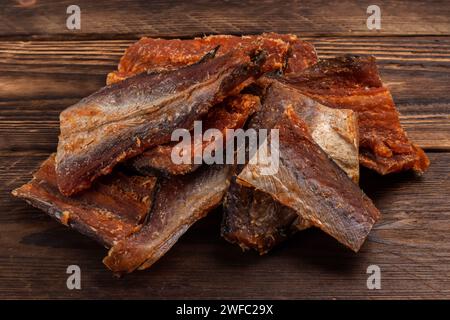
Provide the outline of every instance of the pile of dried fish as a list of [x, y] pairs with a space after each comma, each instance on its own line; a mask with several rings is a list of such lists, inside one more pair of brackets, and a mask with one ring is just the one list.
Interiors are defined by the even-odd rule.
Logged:
[[[168, 251], [190, 226], [217, 206], [223, 205], [222, 237], [244, 249], [254, 249], [263, 254], [297, 231], [316, 226], [354, 251], [358, 251], [380, 214], [371, 201], [358, 186], [360, 164], [382, 175], [407, 170], [423, 173], [429, 165], [429, 160], [421, 149], [409, 141], [399, 122], [399, 116], [389, 91], [382, 83], [373, 57], [348, 56], [318, 61], [314, 46], [293, 36], [269, 33], [254, 36], [212, 36], [188, 40], [143, 38], [128, 48], [119, 63], [118, 70], [107, 75], [107, 86], [63, 111], [60, 116], [60, 133], [57, 151], [43, 163], [30, 182], [13, 191], [14, 195], [41, 209], [65, 225], [93, 238], [110, 250], [102, 262], [114, 272], [119, 274], [149, 267]], [[235, 142], [228, 129], [278, 130], [278, 170], [270, 174], [262, 174], [261, 163], [251, 161], [252, 154], [241, 164], [212, 164], [204, 162], [175, 163], [171, 156], [177, 144], [171, 137], [176, 128], [193, 132], [197, 121], [203, 121], [202, 134], [214, 130], [225, 136], [224, 141], [204, 140], [200, 143], [190, 142], [188, 158], [193, 160], [205, 151], [220, 153]]]

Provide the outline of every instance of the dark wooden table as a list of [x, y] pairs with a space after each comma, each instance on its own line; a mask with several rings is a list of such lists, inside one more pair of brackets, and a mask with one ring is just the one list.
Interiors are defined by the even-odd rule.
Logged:
[[[343, 298], [450, 298], [450, 6], [448, 1], [375, 1], [381, 8], [381, 30], [368, 30], [366, 25], [368, 1], [313, 1], [309, 2], [279, 1], [226, 1], [214, 3], [210, 1], [75, 1], [81, 7], [81, 30], [70, 31], [66, 27], [66, 8], [74, 1], [2, 0], [0, 6], [0, 298]], [[242, 253], [238, 247], [230, 245], [219, 237], [220, 210], [197, 223], [152, 269], [117, 279], [100, 263], [106, 251], [92, 241], [58, 224], [39, 211], [12, 197], [10, 191], [30, 179], [31, 173], [56, 147], [58, 132], [58, 115], [60, 111], [103, 86], [106, 74], [115, 68], [125, 48], [141, 36], [184, 37], [215, 33], [249, 34], [266, 31], [294, 33], [313, 42], [322, 58], [348, 53], [376, 55], [385, 82], [391, 89], [409, 136], [426, 150], [431, 160], [430, 170], [421, 178], [409, 173], [383, 177], [364, 171], [361, 185], [384, 215], [358, 254], [350, 252], [319, 231], [309, 230], [301, 233], [266, 256], [261, 257], [252, 252]], [[72, 264], [80, 265], [82, 271], [81, 290], [68, 290], [66, 268]], [[381, 268], [381, 290], [369, 290], [366, 285], [368, 266], [373, 264]]]

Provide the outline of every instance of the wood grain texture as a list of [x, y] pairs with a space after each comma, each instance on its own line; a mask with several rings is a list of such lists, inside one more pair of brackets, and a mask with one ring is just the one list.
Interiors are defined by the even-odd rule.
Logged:
[[229, 34], [256, 33], [267, 31], [296, 33], [302, 35], [379, 35], [450, 35], [450, 8], [446, 0], [424, 1], [396, 1], [380, 0], [375, 3], [381, 8], [382, 22], [380, 31], [368, 30], [366, 24], [368, 6], [373, 3], [369, 1], [351, 1], [347, 0], [335, 1], [278, 1], [274, 0], [254, 1], [209, 1], [205, 0], [183, 1], [163, 1], [129, 0], [97, 1], [79, 0], [75, 3], [80, 6], [82, 16], [81, 23], [81, 30], [71, 31], [66, 28], [66, 8], [75, 2], [68, 0], [57, 1], [43, 0], [15, 0], [7, 1], [3, 0], [0, 11], [0, 36], [6, 37], [63, 38], [86, 38], [107, 39], [143, 35], [169, 37], [175, 37], [217, 33]]
[[[368, 1], [214, 1], [76, 1], [82, 11], [82, 28], [79, 32], [66, 30], [66, 9], [73, 1], [11, 0], [0, 3], [0, 158], [0, 298], [288, 298], [365, 298], [450, 298], [450, 97], [450, 8], [446, 1], [376, 1], [382, 11], [382, 30], [369, 32], [366, 27]], [[187, 37], [216, 33], [249, 34], [266, 31], [292, 32], [313, 42], [322, 58], [348, 53], [376, 55], [384, 82], [390, 87], [401, 114], [401, 121], [412, 139], [427, 150], [432, 165], [422, 178], [407, 173], [382, 177], [367, 171], [363, 171], [361, 185], [383, 214], [360, 253], [355, 255], [316, 229], [302, 232], [263, 258], [252, 252], [247, 253], [221, 239], [219, 233], [221, 210], [216, 210], [186, 233], [173, 249], [149, 270], [116, 279], [101, 263], [105, 250], [92, 241], [60, 225], [41, 212], [10, 195], [12, 189], [28, 181], [38, 166], [56, 147], [60, 111], [103, 86], [107, 73], [115, 69], [124, 50], [141, 36]], [[82, 272], [82, 291], [66, 289], [66, 267], [72, 264], [80, 265]], [[380, 265], [382, 273], [382, 290], [368, 290], [366, 268], [372, 264]]]

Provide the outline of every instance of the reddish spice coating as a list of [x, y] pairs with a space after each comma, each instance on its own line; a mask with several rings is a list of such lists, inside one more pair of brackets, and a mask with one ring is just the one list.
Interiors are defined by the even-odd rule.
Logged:
[[110, 175], [96, 181], [90, 189], [73, 197], [66, 197], [59, 192], [56, 181], [55, 164], [55, 155], [53, 154], [43, 163], [30, 182], [13, 191], [13, 195], [24, 199], [32, 205], [46, 212], [51, 216], [62, 223], [94, 239], [107, 247], [111, 247], [118, 241], [137, 231], [147, 216], [152, 205], [154, 191], [156, 183], [156, 177], [133, 176], [117, 171]]
[[268, 72], [286, 69], [287, 73], [298, 72], [316, 63], [317, 57], [314, 47], [309, 43], [298, 39], [296, 35], [287, 34], [265, 33], [267, 34], [246, 36], [216, 35], [200, 38], [183, 40], [179, 39], [169, 39], [149, 38], [145, 37], [130, 46], [122, 57], [118, 66], [118, 71], [111, 72], [107, 78], [107, 84], [119, 82], [131, 76], [145, 71], [150, 72], [159, 72], [163, 70], [170, 70], [194, 63], [200, 59], [205, 53], [220, 45], [217, 55], [222, 55], [237, 49], [241, 54], [246, 55], [251, 51], [257, 49], [264, 50], [267, 54], [267, 58], [262, 67], [262, 72]]
[[385, 174], [412, 169], [418, 173], [422, 173], [429, 167], [429, 161], [423, 150], [409, 140], [399, 121], [399, 115], [389, 91], [381, 82], [374, 57], [366, 57], [346, 56], [322, 61], [298, 74], [289, 76], [280, 80], [293, 86], [312, 98], [329, 107], [350, 109], [356, 112], [358, 116], [360, 143], [360, 164], [374, 170], [381, 174]]

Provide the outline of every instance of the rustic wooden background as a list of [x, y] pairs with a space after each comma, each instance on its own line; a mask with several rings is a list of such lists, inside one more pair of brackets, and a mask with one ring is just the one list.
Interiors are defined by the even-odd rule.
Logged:
[[[374, 1], [170, 1], [86, 1], [1, 0], [0, 8], [0, 298], [327, 298], [450, 298], [450, 6], [448, 1], [375, 1], [381, 8], [382, 30], [372, 32], [366, 28], [366, 7]], [[58, 224], [39, 211], [12, 197], [10, 191], [30, 179], [32, 171], [56, 148], [59, 112], [104, 85], [106, 74], [115, 68], [124, 49], [141, 36], [180, 37], [217, 33], [247, 34], [266, 31], [295, 33], [313, 42], [322, 58], [348, 53], [376, 55], [383, 79], [391, 89], [402, 116], [401, 120], [413, 140], [426, 149], [432, 164], [423, 178], [407, 173], [382, 178], [364, 171], [361, 186], [373, 199], [383, 215], [359, 254], [353, 254], [319, 231], [305, 231], [263, 258], [251, 252], [245, 254], [219, 237], [220, 210], [195, 225], [168, 254], [149, 270], [132, 274], [122, 279], [113, 278], [100, 262], [106, 251], [86, 238]], [[80, 265], [82, 272], [82, 289], [70, 291], [66, 287], [66, 267], [72, 264]], [[81, 31], [66, 30], [66, 9], [71, 3], [81, 6]], [[372, 264], [380, 265], [382, 275], [382, 290], [368, 290], [366, 268]]]

